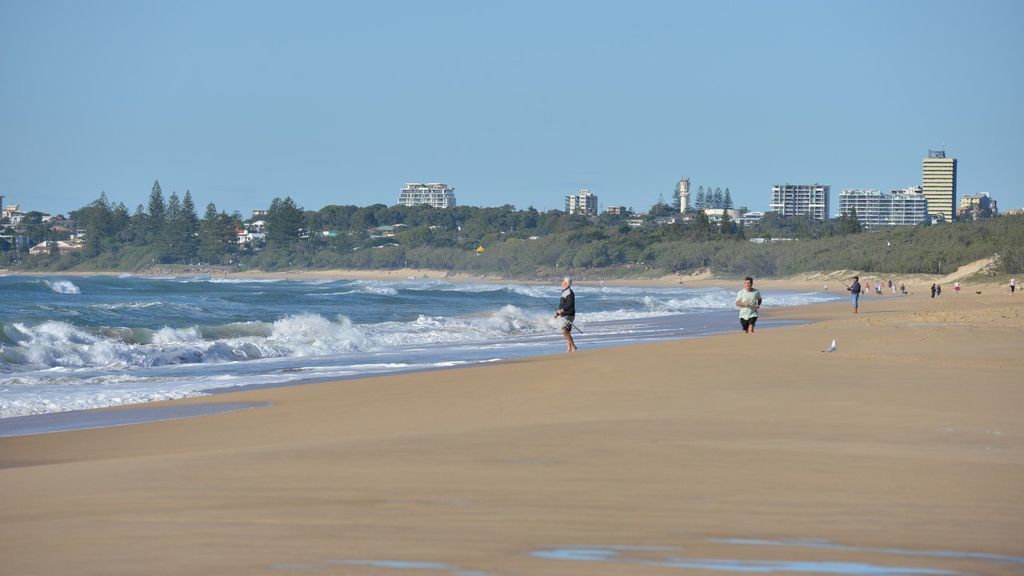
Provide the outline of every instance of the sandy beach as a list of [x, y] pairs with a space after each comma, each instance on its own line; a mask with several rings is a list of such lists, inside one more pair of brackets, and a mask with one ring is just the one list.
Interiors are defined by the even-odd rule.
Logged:
[[[934, 300], [921, 291], [906, 297], [867, 296], [855, 316], [847, 302], [771, 311], [772, 317], [811, 321], [798, 326], [701, 338], [587, 351], [582, 334], [577, 352], [461, 369], [228, 393], [176, 403], [253, 402], [269, 406], [209, 416], [129, 426], [0, 439], [0, 554], [4, 574], [383, 574], [508, 575], [737, 573], [922, 574], [1024, 574], [1024, 368], [1021, 355], [1024, 296], [987, 284]], [[835, 338], [836, 352], [821, 351]]]

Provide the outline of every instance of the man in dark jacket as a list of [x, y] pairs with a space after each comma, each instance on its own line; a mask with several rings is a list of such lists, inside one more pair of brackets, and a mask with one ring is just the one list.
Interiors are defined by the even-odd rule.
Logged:
[[574, 293], [571, 288], [572, 280], [568, 277], [564, 277], [561, 283], [562, 292], [554, 318], [562, 317], [562, 328], [563, 336], [567, 343], [567, 352], [573, 352], [577, 350], [571, 332], [575, 315], [575, 302]]
[[854, 311], [854, 313], [858, 313], [859, 297], [861, 293], [861, 285], [859, 282], [859, 277], [854, 275], [852, 285], [847, 289], [851, 292]]

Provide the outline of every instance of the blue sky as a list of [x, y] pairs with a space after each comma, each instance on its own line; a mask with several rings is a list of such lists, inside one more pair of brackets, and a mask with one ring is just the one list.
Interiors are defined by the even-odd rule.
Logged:
[[190, 190], [200, 210], [211, 201], [221, 210], [248, 212], [286, 194], [308, 210], [331, 204], [394, 204], [404, 182], [445, 182], [455, 187], [459, 205], [562, 208], [564, 196], [585, 187], [599, 196], [601, 206], [620, 204], [643, 210], [671, 193], [678, 178], [689, 177], [692, 186], [729, 188], [737, 205], [765, 210], [773, 183], [830, 184], [835, 212], [840, 189], [890, 189], [920, 184], [921, 161], [930, 149], [943, 148], [959, 161], [959, 195], [989, 191], [1003, 209], [1024, 206], [1021, 166], [1024, 156], [1024, 1], [705, 1], [558, 2], [414, 1], [345, 2], [0, 0], [0, 194], [25, 209], [64, 214], [106, 194], [132, 208], [146, 200], [155, 179], [166, 193]]

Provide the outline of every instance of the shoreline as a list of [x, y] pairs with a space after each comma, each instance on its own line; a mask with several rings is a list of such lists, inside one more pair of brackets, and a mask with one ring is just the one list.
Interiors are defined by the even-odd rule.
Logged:
[[[351, 280], [376, 281], [440, 280], [455, 283], [515, 283], [531, 285], [557, 283], [558, 278], [512, 278], [435, 269], [404, 268], [391, 270], [329, 269], [307, 269], [269, 272], [263, 271], [230, 271], [208, 267], [158, 266], [139, 273], [113, 271], [75, 272], [32, 272], [0, 270], [0, 274], [28, 276], [103, 276], [180, 277], [208, 276], [215, 278], [246, 280]], [[865, 288], [881, 282], [884, 296], [892, 295], [886, 285], [891, 278], [897, 286], [903, 281], [909, 291], [927, 290], [931, 283], [946, 284], [949, 291], [953, 282], [960, 281], [963, 289], [1008, 290], [1002, 276], [978, 279], [975, 275], [990, 262], [989, 258], [970, 263], [949, 274], [891, 273], [864, 272], [853, 270], [837, 270], [800, 273], [792, 276], [755, 278], [755, 287], [797, 291], [843, 291], [852, 276], [859, 275]], [[616, 286], [659, 287], [679, 286], [697, 288], [742, 286], [742, 277], [720, 277], [706, 270], [695, 273], [677, 273], [651, 277], [600, 278], [600, 272], [583, 271], [586, 275], [575, 279], [574, 283], [585, 286], [611, 285]]]
[[[558, 340], [552, 347], [552, 351], [539, 354], [513, 355], [474, 361], [452, 366], [415, 367], [385, 372], [356, 374], [342, 377], [332, 376], [318, 376], [307, 379], [260, 383], [201, 390], [197, 395], [171, 400], [161, 400], [15, 416], [0, 418], [0, 438], [101, 428], [160, 421], [165, 419], [199, 417], [220, 412], [206, 407], [221, 404], [211, 400], [220, 396], [257, 390], [342, 382], [439, 371], [455, 370], [501, 364], [555, 355], [562, 345]], [[610, 349], [641, 345], [654, 342], [707, 338], [736, 332], [731, 313], [729, 324], [710, 328], [705, 324], [702, 331], [695, 326], [679, 336], [640, 340], [622, 343], [587, 342], [583, 345], [589, 350]], [[762, 330], [775, 330], [807, 322], [796, 309], [808, 308], [830, 304], [826, 302], [792, 306], [772, 307], [773, 319], [766, 318], [758, 327]], [[210, 399], [210, 403], [177, 404], [183, 401]], [[135, 412], [126, 423], [126, 412]], [[788, 311], [780, 317], [774, 312]], [[174, 416], [167, 416], [165, 412], [174, 412]]]
[[[736, 333], [520, 359], [502, 364], [220, 394], [216, 402], [266, 402], [269, 406], [192, 419], [0, 439], [0, 489], [12, 497], [0, 513], [0, 552], [12, 573], [128, 574], [156, 564], [164, 574], [397, 573], [428, 566], [440, 574], [662, 574], [666, 568], [724, 566], [780, 570], [778, 562], [846, 575], [914, 570], [1019, 575], [1024, 553], [1018, 534], [1024, 529], [1024, 433], [1020, 354], [1023, 297], [986, 292], [932, 300], [925, 295], [862, 300], [861, 314], [852, 314], [846, 301], [772, 311], [773, 319], [798, 316], [815, 322], [747, 335]], [[836, 353], [821, 352], [832, 338], [839, 340]], [[173, 402], [177, 405], [210, 402], [208, 397]]]

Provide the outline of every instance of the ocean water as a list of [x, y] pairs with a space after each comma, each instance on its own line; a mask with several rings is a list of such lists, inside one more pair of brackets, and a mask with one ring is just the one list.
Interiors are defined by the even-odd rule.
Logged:
[[[562, 352], [564, 348], [558, 321], [551, 318], [560, 294], [560, 287], [507, 283], [458, 283], [412, 278], [383, 281], [251, 280], [192, 277], [155, 278], [124, 275], [83, 277], [3, 276], [0, 281], [0, 418], [140, 403], [207, 394], [243, 386], [274, 385], [483, 363], [518, 357]], [[577, 295], [576, 342], [583, 349], [655, 340], [692, 337], [738, 329], [734, 304], [737, 287], [697, 289], [581, 285], [574, 287]], [[765, 293], [765, 309], [837, 299], [828, 293], [779, 293]], [[773, 323], [766, 317], [759, 326]]]

